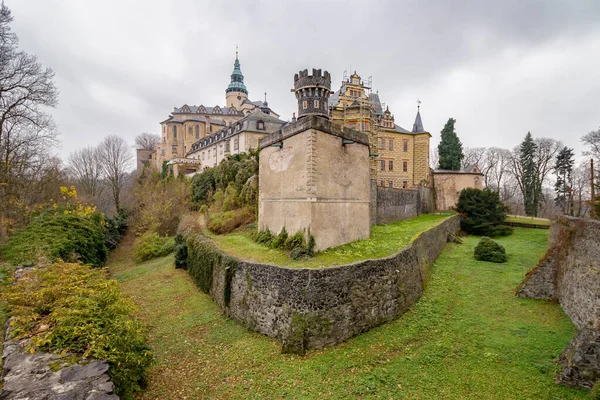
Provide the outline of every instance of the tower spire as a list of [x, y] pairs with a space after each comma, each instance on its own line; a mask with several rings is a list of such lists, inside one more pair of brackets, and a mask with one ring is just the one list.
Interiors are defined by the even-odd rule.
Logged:
[[231, 75], [231, 81], [229, 85], [226, 90], [226, 93], [235, 92], [241, 92], [247, 95], [248, 91], [244, 83], [244, 77], [242, 73], [238, 56], [238, 47], [236, 44], [236, 57], [234, 63], [234, 67], [233, 71]]
[[424, 129], [422, 121], [420, 114], [420, 107], [421, 101], [417, 100], [418, 111], [413, 126], [412, 132], [415, 133], [424, 132]]

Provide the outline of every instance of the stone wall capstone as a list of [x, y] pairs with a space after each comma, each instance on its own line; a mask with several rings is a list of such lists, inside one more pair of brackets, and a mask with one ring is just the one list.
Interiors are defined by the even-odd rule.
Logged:
[[428, 278], [429, 268], [442, 251], [449, 233], [455, 233], [459, 228], [459, 216], [453, 216], [417, 237], [411, 244], [393, 255], [385, 258], [326, 268], [291, 268], [238, 260], [223, 254], [200, 235], [193, 235], [188, 238], [188, 271], [201, 287], [211, 287], [208, 291], [214, 300], [228, 316], [254, 330], [282, 341], [282, 351], [302, 354], [308, 349], [316, 349], [337, 344], [401, 315], [420, 298]]

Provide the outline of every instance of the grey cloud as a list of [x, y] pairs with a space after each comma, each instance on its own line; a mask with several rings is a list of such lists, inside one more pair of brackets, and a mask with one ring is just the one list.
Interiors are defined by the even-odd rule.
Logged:
[[[222, 105], [233, 64], [235, 45], [240, 45], [240, 57], [251, 99], [261, 99], [266, 89], [270, 105], [287, 120], [296, 108], [291, 91], [293, 73], [300, 69], [317, 67], [329, 70], [337, 87], [345, 70], [355, 70], [365, 78], [369, 75], [402, 126], [411, 126], [417, 97], [422, 98], [424, 125], [436, 136], [448, 117], [457, 117], [459, 132], [465, 145], [515, 145], [529, 129], [536, 135], [562, 138], [568, 145], [578, 147], [578, 137], [599, 126], [599, 78], [594, 79], [593, 67], [600, 65], [599, 55], [591, 50], [600, 48], [600, 1], [529, 1], [477, 1], [473, 0], [404, 2], [390, 1], [251, 1], [201, 2], [190, 0], [174, 2], [129, 1], [94, 3], [86, 8], [76, 1], [6, 0], [15, 17], [14, 30], [20, 35], [24, 49], [39, 56], [43, 63], [55, 69], [61, 92], [60, 105], [55, 112], [63, 137], [62, 155], [83, 146], [97, 142], [106, 134], [117, 133], [131, 141], [141, 131], [158, 132], [159, 124], [176, 105], [189, 104]], [[565, 58], [578, 58], [562, 64], [541, 64], [539, 77], [532, 76], [523, 60], [554, 59], [558, 47]]]

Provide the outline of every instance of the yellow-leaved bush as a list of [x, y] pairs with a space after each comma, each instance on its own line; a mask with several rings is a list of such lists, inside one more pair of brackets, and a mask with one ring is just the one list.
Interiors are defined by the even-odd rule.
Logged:
[[132, 317], [136, 306], [121, 290], [116, 281], [108, 279], [105, 269], [95, 269], [79, 264], [59, 262], [28, 272], [13, 285], [9, 285], [0, 296], [10, 315], [11, 336], [15, 338], [31, 338], [25, 350], [33, 353], [36, 349], [65, 353], [70, 352], [86, 357], [109, 361], [109, 374], [121, 399], [132, 399], [135, 392], [143, 388], [145, 381], [145, 371], [152, 361], [152, 355], [146, 343], [145, 331], [142, 325]]

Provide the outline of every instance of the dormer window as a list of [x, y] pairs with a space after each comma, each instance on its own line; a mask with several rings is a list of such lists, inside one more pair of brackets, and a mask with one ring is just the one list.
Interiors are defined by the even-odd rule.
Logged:
[[260, 120], [258, 122], [257, 120], [257, 124], [256, 126], [257, 130], [264, 130], [265, 128], [264, 121]]

